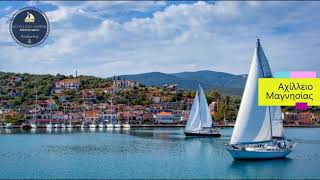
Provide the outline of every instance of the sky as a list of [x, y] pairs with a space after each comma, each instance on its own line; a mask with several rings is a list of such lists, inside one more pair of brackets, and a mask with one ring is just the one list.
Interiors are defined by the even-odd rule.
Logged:
[[[273, 72], [284, 71], [303, 70], [320, 72], [319, 58], [320, 52], [320, 2], [278, 1], [266, 2], [244, 1], [184, 1], [175, 2], [171, 1], [80, 1], [76, 2], [66, 1], [28, 1], [2, 2], [0, 4], [0, 71], [11, 72], [43, 74], [74, 74], [77, 69], [78, 74], [108, 77], [115, 75], [144, 73], [149, 72], [161, 72], [170, 73], [188, 71], [208, 70], [240, 74], [248, 73], [257, 38], [260, 40]], [[26, 6], [33, 6], [45, 12], [49, 19], [51, 28], [49, 36], [44, 43], [37, 47], [31, 48], [22, 47], [13, 40], [8, 29], [10, 20], [15, 11]]]

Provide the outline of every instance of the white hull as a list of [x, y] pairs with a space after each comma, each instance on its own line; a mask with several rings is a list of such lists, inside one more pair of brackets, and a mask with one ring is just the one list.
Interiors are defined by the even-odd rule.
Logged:
[[89, 128], [89, 126], [85, 125], [81, 125], [81, 129]]
[[96, 124], [90, 124], [89, 127], [94, 129], [98, 126]]
[[38, 126], [37, 125], [32, 123], [31, 126], [31, 128], [37, 128]]
[[266, 159], [272, 159], [283, 158], [287, 156], [287, 155], [291, 153], [292, 149], [277, 150], [269, 151], [254, 151], [240, 150], [228, 148], [227, 149], [234, 159], [238, 160], [245, 159], [253, 160]]
[[60, 128], [63, 127], [59, 124], [55, 124], [54, 127], [56, 128]]
[[73, 125], [72, 124], [68, 124], [66, 127], [67, 128], [71, 128], [69, 129], [73, 128]]
[[12, 128], [12, 124], [11, 123], [7, 123], [5, 127], [8, 129]]
[[119, 124], [115, 124], [114, 127], [115, 128], [119, 129], [120, 127], [121, 129], [121, 125]]
[[123, 127], [123, 129], [130, 129], [130, 124], [125, 124], [121, 127]]
[[47, 124], [46, 127], [47, 129], [51, 129], [55, 127], [51, 124]]
[[111, 124], [107, 124], [106, 127], [111, 129], [111, 128], [115, 127]]
[[103, 124], [99, 124], [99, 128], [101, 129], [105, 128], [105, 125]]

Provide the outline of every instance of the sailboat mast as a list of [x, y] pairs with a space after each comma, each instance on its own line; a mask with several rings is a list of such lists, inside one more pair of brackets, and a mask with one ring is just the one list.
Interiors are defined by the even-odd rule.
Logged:
[[37, 91], [37, 87], [36, 90], [36, 102], [35, 115], [36, 121], [38, 126], [39, 122], [37, 116], [37, 112], [38, 100]]
[[202, 128], [202, 123], [201, 112], [200, 99], [200, 91], [199, 93], [200, 89], [199, 87], [199, 90], [197, 91], [198, 95], [197, 93], [198, 97], [198, 106], [199, 112], [200, 124], [201, 130]]
[[[260, 47], [260, 41], [261, 40], [257, 39], [257, 51], [259, 52], [257, 52], [259, 59], [258, 57], [259, 61], [260, 67], [264, 78], [266, 78], [265, 72], [264, 71], [262, 65], [260, 54], [259, 50], [260, 51], [259, 45]], [[270, 128], [271, 136], [271, 140], [273, 136], [272, 133], [273, 135], [272, 130], [272, 121], [271, 117], [270, 106], [267, 106], [268, 111], [269, 115]]]
[[50, 126], [52, 123], [52, 107], [51, 98], [51, 94], [50, 96], [50, 100], [48, 101], [50, 101], [49, 106], [50, 104]]

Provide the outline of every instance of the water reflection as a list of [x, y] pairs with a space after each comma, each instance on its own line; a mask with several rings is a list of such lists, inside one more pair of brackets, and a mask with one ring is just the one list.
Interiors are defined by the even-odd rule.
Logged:
[[[281, 158], [283, 159], [264, 160], [260, 161], [248, 160], [240, 160], [242, 161], [237, 160], [233, 160], [229, 168], [230, 171], [233, 172], [233, 178], [239, 179], [242, 178], [248, 179], [249, 178], [281, 178], [281, 176], [284, 176], [290, 173], [290, 162], [292, 162], [292, 158]], [[273, 174], [270, 174], [270, 169], [272, 169]]]

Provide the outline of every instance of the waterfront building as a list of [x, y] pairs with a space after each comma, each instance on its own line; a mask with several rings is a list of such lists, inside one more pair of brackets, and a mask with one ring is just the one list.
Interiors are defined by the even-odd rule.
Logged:
[[169, 112], [162, 112], [158, 113], [154, 115], [155, 123], [158, 124], [170, 124], [175, 123], [175, 119], [173, 113]]
[[309, 112], [294, 113], [290, 112], [285, 112], [284, 115], [284, 124], [291, 125], [313, 125], [315, 122], [315, 115], [313, 113]]
[[92, 111], [88, 111], [84, 113], [84, 120], [88, 122], [99, 122], [100, 118], [100, 111], [96, 110], [90, 110]]
[[116, 114], [114, 109], [112, 112], [111, 108], [107, 110], [103, 110], [101, 113], [101, 117], [100, 115], [101, 119], [101, 121], [112, 122], [112, 120], [117, 119], [117, 114]]

